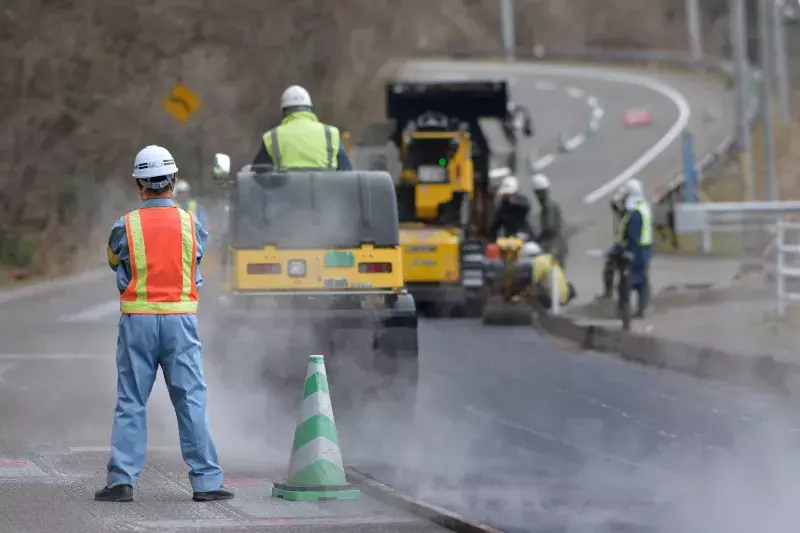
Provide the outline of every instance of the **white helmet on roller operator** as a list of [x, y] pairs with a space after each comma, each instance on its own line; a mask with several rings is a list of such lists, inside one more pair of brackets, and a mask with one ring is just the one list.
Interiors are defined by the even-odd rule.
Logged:
[[168, 150], [160, 146], [155, 145], [151, 145], [144, 148], [136, 155], [134, 163], [132, 176], [137, 179], [140, 185], [145, 188], [156, 189], [160, 189], [174, 184], [178, 170], [173, 157]]
[[312, 103], [311, 98], [307, 90], [298, 85], [294, 85], [287, 88], [283, 93], [280, 100], [280, 105], [282, 110], [286, 111], [287, 109], [299, 107], [300, 108], [312, 108]]
[[514, 176], [509, 175], [504, 178], [503, 179], [496, 193], [496, 195], [500, 197], [508, 195], [512, 195], [517, 193], [519, 189], [519, 184], [518, 179]]

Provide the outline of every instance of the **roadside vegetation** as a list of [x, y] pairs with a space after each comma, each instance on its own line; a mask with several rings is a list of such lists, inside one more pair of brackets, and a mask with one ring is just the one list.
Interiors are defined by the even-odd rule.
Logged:
[[[141, 146], [153, 143], [166, 145], [175, 155], [183, 177], [191, 181], [197, 192], [213, 195], [207, 169], [214, 151], [230, 153], [235, 167], [252, 158], [262, 133], [278, 119], [278, 97], [285, 86], [300, 82], [312, 92], [319, 116], [358, 135], [360, 128], [379, 117], [382, 110], [382, 82], [376, 74], [388, 59], [449, 47], [488, 49], [499, 47], [499, 16], [497, 0], [404, 0], [401, 10], [392, 0], [275, 0], [268, 3], [252, 0], [10, 0], [0, 13], [0, 202], [0, 282], [65, 273], [79, 266], [102, 263], [102, 243], [114, 219], [136, 205], [129, 186], [132, 157]], [[536, 44], [552, 47], [609, 46], [686, 50], [683, 3], [670, 0], [517, 0], [518, 45], [529, 50]], [[184, 82], [203, 99], [200, 108], [187, 124], [178, 123], [163, 111], [162, 101], [176, 82]], [[721, 51], [726, 31], [717, 0], [707, 0], [705, 21], [708, 53]]]

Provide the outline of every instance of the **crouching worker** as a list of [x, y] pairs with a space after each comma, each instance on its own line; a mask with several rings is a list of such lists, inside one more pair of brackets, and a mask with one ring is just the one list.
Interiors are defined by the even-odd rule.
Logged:
[[[574, 286], [569, 281], [560, 265], [553, 255], [542, 252], [540, 246], [534, 242], [527, 242], [522, 247], [520, 253], [520, 262], [530, 262], [532, 269], [532, 303], [544, 309], [552, 308], [553, 286], [555, 281], [557, 284], [557, 290], [560, 306], [566, 305], [577, 296]], [[553, 279], [557, 277], [557, 282]]]

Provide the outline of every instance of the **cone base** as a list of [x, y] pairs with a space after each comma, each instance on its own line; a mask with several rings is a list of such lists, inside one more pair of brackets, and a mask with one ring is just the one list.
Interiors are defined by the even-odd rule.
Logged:
[[308, 501], [331, 500], [350, 500], [357, 499], [361, 496], [361, 491], [352, 487], [351, 485], [325, 486], [301, 486], [275, 481], [271, 496], [291, 501]]

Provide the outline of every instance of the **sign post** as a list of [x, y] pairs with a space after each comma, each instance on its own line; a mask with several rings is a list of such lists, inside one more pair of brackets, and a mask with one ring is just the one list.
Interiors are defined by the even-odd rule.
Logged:
[[695, 203], [698, 201], [697, 194], [697, 177], [694, 150], [693, 149], [693, 136], [687, 129], [682, 135], [683, 175], [684, 173], [684, 201], [687, 203]]

